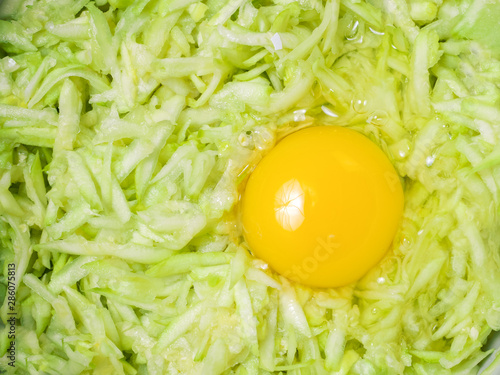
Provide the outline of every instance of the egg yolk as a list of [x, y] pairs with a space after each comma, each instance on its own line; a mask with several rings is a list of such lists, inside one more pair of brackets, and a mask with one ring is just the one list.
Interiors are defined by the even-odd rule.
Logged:
[[241, 201], [241, 220], [244, 237], [255, 256], [267, 262], [275, 271], [292, 280], [314, 287], [333, 287], [345, 285], [358, 280], [380, 261], [390, 246], [401, 220], [404, 202], [403, 191], [398, 175], [385, 154], [365, 136], [351, 129], [335, 126], [317, 126], [300, 130], [284, 138], [262, 159], [249, 178]]

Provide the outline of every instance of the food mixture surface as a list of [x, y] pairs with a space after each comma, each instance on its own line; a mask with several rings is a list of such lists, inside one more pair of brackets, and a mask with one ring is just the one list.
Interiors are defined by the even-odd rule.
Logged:
[[[0, 231], [1, 299], [0, 368], [15, 374], [239, 374], [346, 374], [474, 374], [490, 352], [481, 349], [491, 330], [500, 330], [500, 236], [498, 217], [500, 202], [500, 2], [477, 0], [107, 0], [5, 0], [0, 3]], [[272, 200], [271, 188], [289, 195]], [[316, 206], [310, 203], [315, 191], [322, 194]], [[333, 129], [346, 139], [328, 139]], [[281, 222], [280, 232], [269, 229]]]

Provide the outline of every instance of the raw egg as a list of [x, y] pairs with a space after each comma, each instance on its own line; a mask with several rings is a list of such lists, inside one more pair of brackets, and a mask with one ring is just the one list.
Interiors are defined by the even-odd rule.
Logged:
[[404, 202], [403, 192], [399, 177], [389, 159], [377, 145], [359, 132], [339, 126], [316, 126], [300, 130], [284, 138], [263, 158], [249, 177], [241, 202], [241, 222], [245, 239], [253, 254], [266, 262], [278, 273], [297, 282], [316, 287], [334, 287], [349, 284], [359, 279], [380, 261], [390, 246], [401, 220]]

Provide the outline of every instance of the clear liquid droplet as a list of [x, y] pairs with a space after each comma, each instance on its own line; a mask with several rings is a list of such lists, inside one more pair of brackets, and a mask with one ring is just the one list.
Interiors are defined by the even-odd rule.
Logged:
[[386, 124], [388, 120], [388, 113], [382, 110], [377, 110], [376, 112], [375, 110], [367, 120], [367, 122], [377, 126], [382, 126]]
[[345, 34], [345, 38], [348, 40], [355, 40], [358, 33], [359, 25], [359, 23], [356, 19], [355, 21], [351, 21], [349, 25], [348, 24], [348, 29]]
[[246, 147], [248, 147], [252, 146], [253, 142], [252, 136], [251, 134], [249, 135], [245, 133], [241, 133], [238, 137], [238, 140], [241, 146]]
[[366, 99], [354, 99], [352, 102], [352, 106], [354, 111], [358, 113], [362, 114], [367, 112], [367, 107], [368, 103]]

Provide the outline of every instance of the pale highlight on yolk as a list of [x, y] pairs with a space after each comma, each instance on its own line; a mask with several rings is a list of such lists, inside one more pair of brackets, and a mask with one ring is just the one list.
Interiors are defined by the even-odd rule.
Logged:
[[293, 280], [315, 287], [333, 287], [345, 285], [358, 280], [380, 261], [390, 246], [401, 220], [404, 198], [399, 178], [387, 157], [372, 141], [356, 131], [336, 126], [318, 126], [301, 130], [286, 137], [259, 163], [249, 179], [241, 203], [241, 217], [244, 236], [253, 254], [265, 261], [277, 272]]

